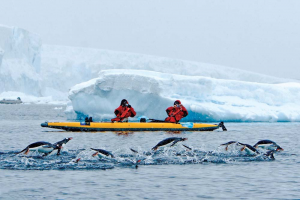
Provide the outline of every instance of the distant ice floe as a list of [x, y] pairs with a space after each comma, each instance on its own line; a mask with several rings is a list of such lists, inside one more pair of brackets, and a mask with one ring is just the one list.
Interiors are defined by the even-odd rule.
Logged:
[[[166, 115], [165, 109], [169, 106], [173, 105], [174, 100], [179, 99], [188, 110], [190, 114], [182, 121], [225, 121], [260, 122], [300, 121], [300, 83], [257, 83], [233, 80], [219, 79], [201, 76], [192, 76], [172, 74], [141, 70], [118, 70], [104, 70], [99, 73], [99, 78], [94, 79], [74, 86], [69, 93], [69, 97], [72, 102], [73, 110], [79, 115], [88, 115], [103, 120], [112, 118], [114, 109], [119, 106], [121, 99], [126, 98], [137, 112], [137, 117], [144, 115], [150, 118], [155, 118], [164, 119]], [[68, 112], [72, 112], [71, 107]]]
[[31, 95], [26, 94], [21, 92], [15, 92], [9, 91], [11, 92], [2, 92], [0, 95], [0, 100], [4, 99], [9, 100], [15, 100], [19, 97], [21, 97], [22, 102], [25, 104], [32, 104], [30, 103], [37, 104], [49, 104], [56, 105], [60, 105], [63, 103], [60, 101], [58, 101], [52, 98], [52, 96], [44, 97], [38, 97]]

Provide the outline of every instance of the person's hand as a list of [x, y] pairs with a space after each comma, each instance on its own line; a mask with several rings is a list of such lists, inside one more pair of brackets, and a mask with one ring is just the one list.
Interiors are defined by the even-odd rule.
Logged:
[[127, 104], [129, 105], [126, 107], [131, 108], [131, 105]]

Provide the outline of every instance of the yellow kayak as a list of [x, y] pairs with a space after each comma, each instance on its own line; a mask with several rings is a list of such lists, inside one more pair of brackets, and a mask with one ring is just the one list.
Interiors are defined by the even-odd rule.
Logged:
[[223, 123], [215, 124], [193, 123], [192, 122], [180, 123], [166, 123], [162, 122], [158, 123], [148, 122], [134, 122], [122, 123], [118, 122], [114, 123], [108, 122], [46, 122], [41, 124], [42, 127], [46, 127], [50, 128], [61, 129], [69, 131], [212, 131], [221, 127], [225, 131], [226, 129]]

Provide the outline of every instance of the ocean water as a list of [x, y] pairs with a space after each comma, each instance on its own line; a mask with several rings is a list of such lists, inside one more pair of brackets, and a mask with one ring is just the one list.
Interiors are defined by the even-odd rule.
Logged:
[[[300, 149], [299, 140], [300, 123], [225, 123], [228, 131], [224, 133], [221, 129], [213, 132], [183, 132], [179, 133], [165, 132], [133, 132], [125, 133], [103, 132], [67, 132], [53, 129], [43, 128], [39, 125], [46, 121], [65, 121], [64, 106], [44, 105], [0, 105], [0, 199], [202, 199], [300, 199], [300, 164], [299, 153]], [[285, 150], [274, 154], [275, 160], [268, 157], [263, 154], [253, 157], [244, 155], [234, 147], [226, 151], [218, 145], [233, 140], [253, 145], [258, 141], [263, 139], [269, 139], [276, 142]], [[32, 152], [27, 155], [15, 153], [20, 151], [33, 142], [40, 141], [56, 142], [66, 137], [74, 137], [65, 146], [61, 156], [51, 155], [44, 157], [38, 153]], [[150, 149], [160, 141], [169, 137], [185, 137], [189, 139], [172, 147], [163, 148], [153, 154]], [[115, 158], [100, 158], [91, 156], [95, 152], [89, 148], [101, 148], [109, 151], [114, 154]], [[189, 146], [192, 150], [186, 149], [182, 144]], [[138, 153], [131, 152], [130, 148], [135, 149]], [[78, 163], [73, 161], [81, 159]]]

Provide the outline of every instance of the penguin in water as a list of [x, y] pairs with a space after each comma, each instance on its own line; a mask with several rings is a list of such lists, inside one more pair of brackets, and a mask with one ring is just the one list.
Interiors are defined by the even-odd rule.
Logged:
[[260, 148], [268, 150], [283, 151], [284, 149], [279, 146], [279, 145], [274, 142], [270, 140], [261, 140], [257, 142], [254, 146], [256, 148]]
[[171, 138], [167, 138], [159, 142], [157, 145], [152, 148], [152, 150], [156, 151], [158, 148], [166, 145], [170, 143], [172, 143], [170, 147], [174, 146], [176, 143], [187, 140], [187, 138], [169, 137]]
[[25, 152], [24, 154], [26, 155], [30, 152], [28, 151], [38, 151], [40, 153], [44, 153], [43, 157], [44, 156], [45, 156], [49, 154], [54, 150], [62, 148], [58, 145], [55, 145], [48, 142], [40, 141], [38, 142], [36, 142], [29, 145], [21, 151], [18, 153], [16, 154], [19, 154]]
[[105, 157], [110, 158], [108, 157], [113, 158], [115, 158], [113, 154], [108, 151], [101, 149], [96, 149], [92, 148], [90, 149], [95, 151], [97, 152], [92, 155], [94, 157], [98, 155], [99, 158]]
[[70, 137], [68, 138], [64, 138], [64, 139], [53, 144], [54, 145], [58, 146], [59, 147], [57, 153], [57, 155], [60, 155], [61, 150], [64, 146], [65, 144], [69, 142], [69, 141], [73, 139], [74, 138]]

